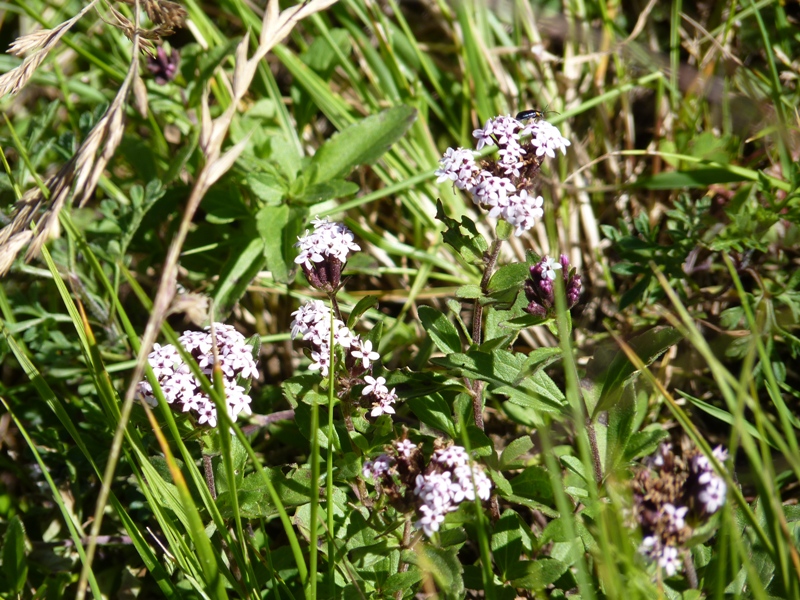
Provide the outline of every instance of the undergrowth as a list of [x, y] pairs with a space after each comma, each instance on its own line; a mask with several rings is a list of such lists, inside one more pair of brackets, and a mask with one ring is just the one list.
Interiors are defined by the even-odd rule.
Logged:
[[779, 2], [686, 4], [413, 2], [312, 0], [306, 4], [145, 0], [16, 0], [0, 4], [2, 122], [0, 341], [0, 461], [0, 593], [3, 597], [378, 598], [800, 598], [799, 497], [800, 201], [797, 7]]

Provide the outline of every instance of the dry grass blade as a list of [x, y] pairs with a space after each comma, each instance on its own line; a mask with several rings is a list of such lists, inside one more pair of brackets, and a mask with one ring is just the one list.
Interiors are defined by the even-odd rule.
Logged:
[[[47, 193], [39, 188], [34, 188], [25, 193], [16, 206], [11, 222], [0, 231], [0, 277], [6, 273], [24, 244], [29, 242], [26, 261], [37, 255], [50, 234], [57, 230], [59, 213], [69, 197], [71, 190], [75, 190], [75, 199], [80, 207], [91, 197], [106, 166], [118, 147], [124, 132], [124, 118], [126, 102], [138, 74], [138, 35], [134, 44], [134, 56], [126, 76], [112, 103], [90, 132], [74, 156], [56, 174], [44, 183]], [[35, 225], [35, 234], [31, 236], [28, 231]], [[44, 205], [48, 206], [41, 215], [37, 217]]]
[[[139, 1], [135, 0], [134, 7], [135, 22], [132, 40], [131, 60], [126, 77], [112, 104], [92, 130], [81, 148], [72, 161], [75, 165], [76, 181], [75, 190], [79, 191], [78, 202], [82, 205], [92, 194], [101, 174], [121, 141], [124, 129], [123, 124], [125, 105], [129, 94], [138, 78], [140, 45], [139, 24]], [[84, 600], [93, 561], [115, 471], [121, 453], [122, 441], [132, 407], [132, 397], [122, 408], [104, 472], [101, 489], [96, 504], [90, 538], [78, 583], [76, 600]], [[102, 150], [98, 157], [96, 153], [102, 144]], [[90, 329], [85, 320], [85, 328]]]
[[25, 59], [21, 65], [0, 76], [0, 99], [9, 93], [16, 93], [22, 88], [45, 59], [51, 50], [65, 33], [83, 16], [94, 7], [98, 0], [93, 0], [74, 17], [60, 24], [52, 29], [39, 30], [21, 37], [11, 44], [9, 52], [17, 56], [30, 52], [34, 52]]
[[198, 173], [186, 206], [179, 229], [168, 250], [158, 290], [142, 341], [136, 365], [126, 392], [125, 401], [129, 402], [134, 398], [138, 383], [144, 373], [144, 366], [164, 319], [168, 313], [177, 285], [177, 266], [181, 250], [194, 216], [202, 199], [213, 182], [223, 175], [232, 164], [228, 160], [238, 149], [231, 149], [226, 156], [221, 157], [221, 150], [240, 100], [244, 95], [252, 82], [258, 64], [274, 46], [282, 41], [299, 21], [334, 4], [338, 0], [311, 0], [280, 12], [278, 0], [269, 0], [264, 16], [259, 44], [251, 58], [247, 60], [247, 35], [237, 49], [232, 87], [234, 100], [220, 116], [212, 120], [207, 106], [208, 98], [206, 93], [203, 98], [200, 144], [206, 161]]

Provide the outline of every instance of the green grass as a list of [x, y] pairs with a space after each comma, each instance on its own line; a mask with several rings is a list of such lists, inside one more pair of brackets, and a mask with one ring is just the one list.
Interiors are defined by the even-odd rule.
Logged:
[[[0, 286], [0, 432], [0, 596], [13, 598], [103, 596], [230, 598], [411, 598], [420, 593], [450, 597], [800, 598], [800, 445], [800, 377], [796, 365], [800, 349], [800, 192], [796, 9], [778, 2], [630, 6], [620, 3], [340, 2], [304, 18], [257, 65], [245, 96], [235, 105], [236, 47], [247, 38], [251, 57], [262, 36], [262, 11], [251, 1], [185, 2], [190, 24], [162, 40], [182, 54], [176, 78], [160, 86], [138, 55], [141, 80], [96, 148], [87, 143], [129, 72], [133, 43], [115, 23], [136, 20], [133, 5], [100, 3], [61, 37], [18, 93], [0, 97], [3, 170], [0, 179], [4, 225], [23, 195], [42, 190], [42, 208], [59, 195], [50, 178], [70, 161], [107, 151], [110, 159], [83, 207], [67, 197], [46, 240], [25, 221], [20, 233], [47, 243], [26, 263], [26, 245], [0, 244], [0, 257], [13, 261]], [[480, 256], [509, 234], [452, 185], [437, 182], [438, 161], [448, 147], [474, 147], [473, 131], [491, 117], [539, 107], [572, 143], [566, 155], [544, 161], [533, 191], [544, 196], [544, 217], [528, 234], [502, 242], [496, 266]], [[147, 323], [159, 330], [158, 343], [174, 345], [180, 332], [206, 325], [210, 316], [264, 342], [258, 351], [260, 376], [249, 391], [254, 417], [232, 423], [221, 409], [218, 429], [195, 428], [190, 417], [168, 406], [151, 366], [140, 363], [161, 404], [151, 411], [128, 395]], [[317, 215], [344, 222], [362, 249], [350, 255], [337, 299], [346, 323], [382, 355], [373, 371], [400, 395], [396, 414], [372, 418], [359, 403], [361, 384], [334, 351], [330, 377], [309, 370], [308, 342], [290, 341], [292, 314], [306, 300], [331, 297], [311, 287], [295, 264], [293, 244]], [[663, 440], [707, 455], [727, 487], [727, 502], [679, 544], [684, 566], [671, 577], [640, 555], [634, 480]], [[493, 500], [461, 503], [431, 539], [412, 526], [421, 517], [403, 473], [377, 486], [362, 477], [362, 465], [405, 437], [419, 447], [418, 473], [436, 449], [451, 442], [469, 449], [472, 463], [492, 479]], [[566, 254], [584, 282], [580, 303], [569, 311], [559, 281], [549, 319], [524, 314], [527, 269], [544, 255]], [[86, 2], [14, 1], [0, 4], [0, 30], [5, 45], [38, 27], [52, 28], [79, 13]], [[210, 120], [236, 108], [220, 149], [242, 151], [207, 190], [198, 179], [217, 165], [204, 128], [204, 97]], [[182, 218], [190, 219], [178, 262], [178, 302], [163, 315], [156, 300]], [[207, 377], [184, 355], [218, 408], [226, 404], [222, 373]], [[0, 56], [0, 72], [9, 73], [23, 58]], [[183, 216], [191, 195], [202, 196], [197, 212]], [[711, 453], [720, 444], [731, 454], [723, 465]], [[483, 343], [472, 344], [477, 306]], [[153, 29], [152, 15], [140, 13], [141, 26]]]

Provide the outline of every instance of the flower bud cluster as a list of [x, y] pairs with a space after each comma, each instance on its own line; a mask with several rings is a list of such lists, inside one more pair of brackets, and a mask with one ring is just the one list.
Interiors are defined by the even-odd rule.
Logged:
[[374, 483], [380, 495], [385, 495], [398, 510], [407, 511], [414, 503], [413, 487], [416, 477], [424, 468], [424, 458], [420, 448], [408, 439], [395, 440], [391, 445], [386, 447], [386, 452], [371, 460], [366, 460], [362, 467], [362, 474], [364, 479]]
[[[655, 561], [668, 577], [677, 573], [682, 567], [680, 552], [696, 527], [703, 524], [724, 504], [726, 488], [725, 481], [714, 472], [709, 460], [695, 449], [687, 451], [687, 460], [674, 454], [669, 444], [663, 444], [649, 462], [649, 466], [640, 470], [636, 475], [633, 484], [634, 516], [643, 533], [643, 540], [638, 551], [650, 560]], [[720, 446], [712, 452], [720, 462], [727, 460], [727, 452]]]
[[470, 465], [469, 456], [465, 449], [459, 446], [452, 446], [448, 448], [436, 450], [426, 473], [417, 475], [415, 483], [414, 493], [418, 499], [419, 520], [415, 523], [415, 527], [422, 530], [429, 537], [438, 531], [447, 513], [456, 510], [458, 505], [465, 500], [475, 501], [476, 497], [487, 501], [490, 497], [492, 484], [489, 478], [477, 464]]
[[325, 219], [316, 218], [313, 222], [314, 231], [310, 233], [306, 230], [305, 235], [299, 238], [295, 245], [300, 251], [295, 260], [295, 264], [300, 264], [309, 282], [313, 287], [330, 293], [334, 292], [339, 288], [341, 281], [341, 273], [350, 251], [360, 251], [360, 246], [355, 243], [353, 234], [344, 224], [329, 221]]
[[[179, 339], [180, 344], [194, 359], [203, 373], [211, 378], [214, 365], [218, 366], [222, 372], [229, 417], [235, 421], [239, 414], [251, 415], [251, 399], [245, 392], [245, 387], [239, 384], [239, 380], [250, 380], [258, 376], [257, 366], [252, 354], [252, 348], [246, 344], [245, 337], [231, 326], [215, 322], [213, 337], [208, 326], [206, 332], [186, 331]], [[175, 346], [156, 344], [148, 359], [167, 402], [184, 413], [190, 413], [197, 419], [197, 424], [217, 427], [217, 412], [213, 400], [206, 394]], [[158, 404], [149, 381], [143, 380], [137, 386], [143, 401], [154, 407]], [[212, 352], [216, 341], [217, 360]]]
[[555, 300], [554, 295], [554, 282], [557, 276], [557, 271], [561, 271], [565, 285], [567, 310], [576, 305], [580, 296], [582, 285], [580, 275], [576, 274], [575, 269], [570, 269], [568, 258], [562, 254], [559, 263], [547, 256], [530, 268], [530, 277], [525, 283], [525, 293], [529, 304], [524, 310], [531, 314], [542, 317], [553, 316]]
[[440, 163], [440, 167], [436, 172], [437, 182], [452, 181], [455, 187], [470, 193], [474, 203], [489, 211], [489, 217], [499, 217], [515, 227], [515, 235], [519, 236], [534, 226], [536, 220], [543, 216], [543, 197], [529, 194], [544, 157], [555, 157], [555, 151], [560, 150], [565, 154], [570, 142], [562, 136], [557, 128], [544, 120], [538, 119], [525, 124], [509, 116], [501, 116], [488, 120], [483, 128], [474, 130], [478, 150], [487, 145], [497, 145], [499, 158], [487, 159], [478, 164], [474, 152], [463, 148], [448, 148]]

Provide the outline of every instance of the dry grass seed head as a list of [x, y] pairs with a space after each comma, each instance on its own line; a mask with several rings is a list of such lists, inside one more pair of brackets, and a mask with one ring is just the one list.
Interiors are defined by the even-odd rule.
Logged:
[[[75, 189], [75, 201], [81, 207], [92, 196], [100, 177], [116, 150], [123, 136], [125, 107], [129, 93], [138, 74], [139, 37], [135, 33], [132, 57], [128, 72], [112, 103], [90, 132], [74, 156], [52, 177], [45, 182], [46, 194], [39, 188], [34, 188], [25, 193], [16, 205], [11, 222], [0, 231], [0, 275], [4, 275], [25, 243], [30, 243], [26, 256], [26, 261], [36, 256], [47, 239], [57, 231], [59, 214], [68, 199], [71, 190]], [[46, 204], [46, 210], [37, 220], [36, 216]], [[35, 225], [35, 232], [28, 231]]]
[[22, 64], [0, 76], [0, 98], [10, 93], [16, 93], [26, 84], [35, 71], [39, 67], [62, 36], [85, 14], [94, 7], [98, 0], [93, 0], [75, 16], [53, 28], [46, 30], [39, 30], [22, 36], [12, 43], [9, 52], [17, 56], [30, 52], [34, 52], [24, 60]]

